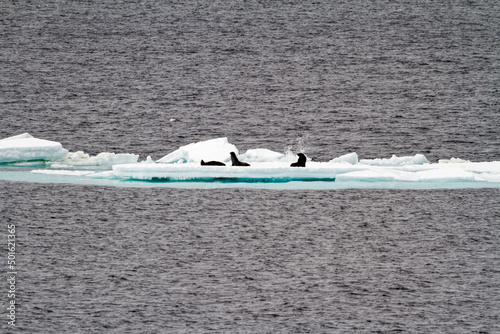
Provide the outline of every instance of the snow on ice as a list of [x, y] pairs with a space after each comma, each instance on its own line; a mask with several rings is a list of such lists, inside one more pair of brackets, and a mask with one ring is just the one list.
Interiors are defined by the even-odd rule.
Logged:
[[68, 150], [64, 149], [60, 143], [42, 139], [35, 138], [27, 133], [11, 137], [0, 140], [0, 163], [17, 162], [40, 160], [54, 160], [63, 159], [68, 155]]
[[[297, 161], [297, 156], [293, 154], [285, 154], [262, 148], [251, 149], [240, 155], [238, 149], [225, 138], [217, 138], [185, 145], [156, 161], [148, 156], [145, 161], [137, 162], [139, 156], [134, 154], [101, 153], [96, 156], [91, 156], [83, 152], [68, 152], [60, 143], [34, 138], [28, 133], [0, 140], [0, 162], [5, 163], [12, 169], [12, 163], [31, 161], [43, 161], [45, 169], [32, 170], [30, 180], [35, 182], [57, 176], [71, 178], [68, 182], [82, 183], [89, 179], [105, 182], [111, 180], [129, 182], [135, 180], [213, 182], [211, 181], [281, 183], [291, 181], [327, 181], [345, 185], [362, 183], [366, 188], [373, 188], [383, 184], [395, 183], [400, 188], [412, 184], [423, 183], [429, 188], [445, 187], [453, 183], [455, 187], [470, 187], [473, 183], [493, 187], [500, 187], [500, 162], [472, 162], [457, 158], [443, 159], [436, 163], [430, 163], [422, 153], [411, 156], [371, 159], [359, 159], [357, 154], [353, 152], [334, 158], [327, 162], [316, 162], [309, 159], [305, 167], [291, 168], [289, 163]], [[251, 167], [232, 167], [229, 152], [235, 152], [240, 160], [250, 163]], [[227, 166], [200, 166], [201, 159], [208, 161], [214, 160], [224, 162]], [[12, 171], [2, 173], [0, 169], [0, 179], [18, 180]], [[103, 172], [102, 167], [91, 169], [95, 166], [104, 166], [108, 169]], [[20, 175], [19, 181], [23, 180]]]
[[132, 163], [137, 162], [139, 155], [124, 153], [126, 154], [118, 154], [106, 152], [101, 153], [96, 156], [91, 156], [81, 151], [75, 152], [70, 152], [62, 147], [62, 143], [36, 138], [27, 133], [0, 140], [0, 163], [16, 163], [22, 165], [26, 162], [41, 161], [55, 168], [62, 168], [76, 166], [111, 166], [115, 164]]

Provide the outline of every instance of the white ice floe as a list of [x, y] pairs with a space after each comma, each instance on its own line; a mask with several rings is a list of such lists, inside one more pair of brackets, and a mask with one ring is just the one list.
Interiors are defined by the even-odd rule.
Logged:
[[[327, 181], [339, 188], [359, 187], [374, 188], [443, 188], [500, 187], [500, 161], [488, 162], [472, 162], [456, 158], [430, 163], [424, 155], [418, 154], [411, 156], [371, 159], [358, 159], [358, 155], [354, 152], [343, 155], [326, 162], [316, 162], [308, 160], [305, 167], [291, 167], [289, 163], [297, 161], [297, 156], [293, 154], [285, 154], [265, 149], [251, 149], [240, 155], [236, 147], [228, 142], [227, 138], [219, 138], [186, 145], [171, 153], [156, 162], [150, 157], [138, 163], [138, 155], [128, 154], [101, 153], [93, 157], [81, 151], [69, 153], [57, 143], [34, 138], [29, 133], [0, 140], [0, 161], [20, 161], [43, 160], [46, 168], [32, 171], [27, 179], [43, 182], [68, 182], [94, 184], [138, 184], [133, 180], [164, 181], [193, 181], [206, 183], [215, 181], [234, 182], [252, 182], [281, 183], [291, 181]], [[232, 167], [229, 152], [235, 152], [241, 161], [250, 163], [250, 167]], [[26, 175], [16, 178], [12, 171], [0, 171], [0, 179], [11, 180], [26, 180]], [[224, 162], [227, 166], [203, 166], [199, 163], [202, 159], [206, 161], [214, 160]], [[100, 166], [107, 166], [113, 169], [105, 171]], [[313, 182], [304, 188], [311, 189]]]
[[352, 152], [333, 159], [328, 162], [333, 163], [346, 163], [353, 164], [353, 165], [358, 163], [358, 157], [357, 153], [353, 152]]
[[[259, 182], [313, 181], [324, 180], [343, 182], [357, 181], [362, 182], [436, 182], [440, 183], [459, 182], [498, 182], [500, 171], [500, 162], [486, 163], [474, 163], [468, 162], [431, 164], [424, 155], [420, 154], [409, 156], [374, 159], [358, 159], [358, 155], [354, 152], [343, 155], [326, 163], [308, 161], [305, 168], [290, 168], [290, 161], [296, 161], [297, 157], [293, 155], [287, 155], [265, 149], [252, 149], [239, 156], [240, 160], [250, 163], [251, 167], [233, 167], [229, 161], [228, 153], [236, 150], [234, 146], [228, 143], [226, 137], [218, 139], [186, 145], [168, 155], [159, 161], [171, 163], [161, 163], [114, 165], [113, 172], [116, 177], [127, 179], [177, 181], [203, 181], [226, 180]], [[206, 161], [215, 160], [226, 162], [226, 166], [201, 166], [199, 162], [202, 158]], [[215, 152], [217, 156], [211, 156], [209, 152]]]
[[6, 163], [32, 161], [50, 161], [64, 159], [67, 155], [69, 151], [62, 147], [61, 143], [42, 139], [35, 138], [27, 133], [0, 140], [0, 163]]
[[459, 158], [453, 158], [453, 157], [450, 159], [441, 159], [437, 162], [442, 163], [464, 163], [469, 162], [471, 161], [461, 159]]
[[150, 157], [152, 156], [147, 156], [146, 160], [144, 161], [139, 162], [142, 164], [153, 164], [156, 162]]
[[28, 133], [24, 133], [22, 134], [13, 136], [5, 138], [0, 140], [0, 142], [4, 142], [12, 140], [23, 139], [34, 138], [33, 136]]
[[40, 161], [49, 166], [55, 168], [59, 168], [89, 166], [110, 166], [117, 164], [136, 163], [140, 155], [126, 153], [118, 154], [107, 152], [100, 153], [96, 156], [92, 156], [82, 151], [70, 152], [62, 147], [61, 143], [42, 139], [36, 138], [27, 133], [10, 137], [0, 140], [0, 163], [16, 163], [17, 166], [30, 166], [30, 164], [36, 164]]
[[223, 162], [230, 161], [230, 152], [235, 152], [238, 156], [238, 150], [234, 145], [229, 143], [226, 137], [223, 137], [189, 144], [181, 147], [173, 152], [161, 158], [157, 162], [170, 164], [173, 163], [186, 163], [195, 162], [200, 163], [201, 160], [209, 161], [214, 160]]
[[373, 159], [363, 159], [358, 162], [368, 165], [385, 166], [391, 166], [414, 165], [419, 165], [429, 163], [429, 162], [425, 156], [421, 154], [417, 154], [414, 156], [408, 156], [398, 157], [395, 155], [388, 159], [384, 158], [380, 159], [381, 158]]
[[437, 165], [432, 165], [425, 168], [415, 168], [409, 169], [399, 168], [379, 167], [367, 168], [363, 170], [348, 172], [337, 175], [336, 180], [338, 182], [359, 181], [378, 182], [382, 181], [407, 182], [456, 182], [475, 181], [475, 174], [469, 171], [462, 169], [445, 169], [437, 167]]
[[340, 182], [360, 181], [365, 182], [440, 182], [500, 182], [500, 162], [478, 163], [463, 163], [458, 167], [445, 164], [429, 164], [405, 166], [378, 166], [362, 164], [339, 164], [315, 162], [309, 162], [305, 168], [290, 168], [289, 163], [277, 162], [255, 162], [249, 167], [217, 166], [201, 166], [196, 163], [174, 164], [137, 164], [113, 165], [113, 171], [114, 175], [121, 178], [143, 180], [186, 181], [208, 181], [225, 180], [262, 182], [310, 181], [326, 180]]
[[72, 170], [56, 170], [46, 169], [42, 169], [40, 170], [34, 170], [30, 172], [37, 174], [54, 175], [76, 176], [84, 176], [96, 173], [94, 171]]
[[238, 157], [239, 160], [244, 161], [249, 163], [260, 162], [292, 162], [297, 161], [297, 156], [290, 154], [285, 154], [273, 151], [268, 149], [259, 148], [257, 149], [249, 149], [243, 154]]
[[59, 168], [89, 166], [111, 166], [117, 164], [121, 164], [136, 163], [140, 155], [125, 153], [118, 154], [107, 152], [100, 153], [96, 156], [92, 156], [82, 151], [78, 151], [76, 152], [69, 152], [66, 158], [62, 160], [59, 160], [50, 164], [54, 168]]
[[146, 180], [161, 179], [176, 181], [199, 180], [207, 181], [212, 180], [222, 180], [226, 179], [238, 181], [271, 181], [311, 180], [327, 179], [332, 180], [334, 177], [329, 167], [325, 164], [315, 163], [311, 167], [303, 168], [291, 168], [289, 163], [263, 163], [254, 163], [249, 167], [234, 167], [229, 165], [223, 166], [202, 166], [196, 163], [176, 164], [139, 164], [117, 165], [113, 166], [113, 173], [118, 177]]

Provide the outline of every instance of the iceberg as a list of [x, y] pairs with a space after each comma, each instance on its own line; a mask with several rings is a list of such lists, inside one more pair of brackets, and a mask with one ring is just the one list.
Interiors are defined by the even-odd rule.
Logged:
[[61, 143], [42, 139], [36, 138], [27, 133], [0, 140], [0, 163], [24, 162], [31, 161], [51, 161], [63, 159], [67, 156], [68, 151], [62, 147]]

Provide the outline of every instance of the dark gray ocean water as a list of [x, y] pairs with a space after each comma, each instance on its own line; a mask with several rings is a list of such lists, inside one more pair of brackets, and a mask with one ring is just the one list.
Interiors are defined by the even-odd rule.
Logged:
[[[500, 2], [493, 1], [106, 1], [92, 2], [42, 1], [0, 1], [0, 138], [28, 132], [36, 137], [58, 141], [70, 151], [132, 153], [158, 158], [190, 142], [225, 136], [240, 149], [302, 150], [313, 159], [321, 162], [354, 151], [362, 158], [385, 158], [422, 153], [432, 162], [453, 157], [477, 161], [500, 161]], [[0, 333], [391, 333], [500, 333], [500, 190], [357, 190], [315, 191], [138, 189], [71, 185], [0, 182], [0, 235], [3, 240]], [[16, 329], [8, 325], [7, 225], [16, 224]]]

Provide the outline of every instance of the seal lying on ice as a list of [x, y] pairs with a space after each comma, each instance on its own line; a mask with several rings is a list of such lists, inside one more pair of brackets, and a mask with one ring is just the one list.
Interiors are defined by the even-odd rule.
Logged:
[[298, 153], [298, 157], [299, 157], [297, 162], [291, 164], [290, 167], [305, 167], [306, 165], [306, 156], [302, 153]]
[[222, 162], [216, 161], [212, 161], [204, 162], [204, 160], [201, 160], [201, 164], [202, 166], [206, 165], [217, 166], [224, 166], [226, 165]]
[[230, 153], [231, 157], [232, 166], [250, 166], [250, 164], [244, 162], [240, 162], [236, 156], [237, 155], [233, 152]]

